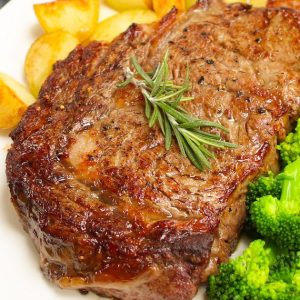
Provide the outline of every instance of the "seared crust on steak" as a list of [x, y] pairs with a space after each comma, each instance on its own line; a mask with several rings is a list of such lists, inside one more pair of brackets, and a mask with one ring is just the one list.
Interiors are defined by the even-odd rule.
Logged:
[[298, 0], [268, 0], [267, 5], [269, 7], [285, 7], [292, 8], [298, 10], [300, 10], [300, 1]]
[[[79, 46], [63, 61], [57, 63], [52, 74], [41, 89], [38, 102], [27, 110], [21, 122], [11, 135], [14, 142], [7, 156], [7, 175], [13, 203], [26, 229], [33, 239], [40, 254], [42, 271], [63, 288], [87, 289], [100, 294], [122, 299], [191, 299], [197, 291], [198, 284], [205, 281], [208, 275], [215, 272], [219, 263], [226, 260], [232, 251], [245, 217], [245, 194], [248, 181], [269, 169], [278, 170], [278, 160], [275, 148], [278, 139], [282, 139], [299, 113], [300, 91], [300, 17], [298, 12], [285, 8], [269, 8], [253, 9], [248, 5], [237, 4], [226, 6], [220, 1], [203, 1], [184, 14], [179, 14], [173, 9], [160, 23], [149, 26], [133, 25], [109, 45], [94, 42], [86, 47]], [[155, 68], [168, 48], [170, 52], [169, 65], [173, 79], [180, 84], [185, 77], [186, 64], [190, 64], [191, 94], [195, 101], [185, 103], [184, 108], [197, 117], [219, 122], [231, 131], [223, 137], [240, 146], [236, 149], [213, 150], [217, 158], [211, 170], [201, 172], [182, 156], [175, 142], [170, 151], [165, 150], [163, 137], [158, 127], [150, 129], [144, 114], [144, 100], [138, 89], [133, 86], [117, 89], [116, 84], [124, 80], [124, 69], [129, 66], [129, 58], [134, 54], [147, 71]]]

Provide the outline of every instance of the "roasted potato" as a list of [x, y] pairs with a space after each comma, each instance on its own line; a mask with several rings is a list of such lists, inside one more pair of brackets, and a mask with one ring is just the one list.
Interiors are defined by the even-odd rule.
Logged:
[[75, 36], [81, 40], [86, 39], [90, 35], [98, 21], [99, 13], [99, 0], [56, 0], [58, 1], [41, 4], [34, 5], [34, 10], [37, 17], [42, 27], [45, 31], [47, 33], [58, 31], [60, 30], [68, 32]]
[[255, 7], [265, 7], [267, 2], [267, 0], [250, 0], [249, 3], [250, 4], [254, 6]]
[[183, 11], [186, 9], [186, 5], [185, 0], [153, 0], [153, 8], [159, 17], [163, 17], [165, 15], [175, 6], [179, 11]]
[[35, 102], [35, 99], [25, 87], [7, 75], [0, 72], [0, 108], [1, 106], [0, 113], [0, 129], [4, 129], [11, 128], [17, 125], [21, 117], [27, 106]]
[[152, 0], [109, 0], [105, 0], [106, 3], [112, 8], [118, 11], [122, 11], [136, 9], [151, 9], [152, 5]]
[[25, 75], [31, 91], [36, 98], [43, 83], [52, 71], [53, 64], [58, 60], [66, 58], [70, 51], [74, 49], [79, 43], [79, 40], [75, 37], [68, 33], [63, 31], [59, 31], [51, 33], [44, 34], [34, 42], [27, 54], [25, 62]]
[[186, 0], [186, 7], [187, 9], [194, 5], [196, 2], [196, 0]]
[[98, 24], [95, 31], [90, 38], [90, 40], [105, 41], [109, 42], [113, 40], [117, 36], [121, 33], [125, 31], [132, 23], [151, 23], [157, 20], [157, 15], [153, 11], [149, 10], [132, 10], [124, 12], [115, 15], [103, 21]]

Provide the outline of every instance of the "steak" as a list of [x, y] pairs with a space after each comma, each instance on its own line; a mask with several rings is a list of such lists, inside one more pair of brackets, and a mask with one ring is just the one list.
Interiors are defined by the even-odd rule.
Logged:
[[300, 4], [299, 0], [268, 0], [267, 5], [269, 7], [287, 7], [292, 8], [298, 10], [300, 10]]
[[[86, 46], [78, 46], [67, 59], [56, 63], [52, 74], [43, 85], [37, 103], [28, 108], [19, 125], [11, 134], [14, 143], [7, 155], [7, 176], [13, 202], [25, 229], [34, 241], [39, 252], [42, 272], [62, 288], [83, 289], [113, 298], [131, 300], [192, 299], [200, 283], [206, 281], [208, 275], [216, 272], [219, 264], [227, 259], [234, 249], [245, 218], [245, 196], [248, 181], [269, 170], [278, 171], [277, 142], [284, 138], [299, 115], [300, 93], [300, 14], [290, 8], [265, 8], [255, 9], [248, 5], [236, 4], [227, 6], [221, 1], [202, 0], [186, 13], [178, 13], [174, 9], [158, 23], [149, 25], [133, 25], [110, 44], [94, 42]], [[189, 95], [194, 97], [193, 101], [184, 103], [184, 108], [195, 117], [218, 122], [229, 129], [229, 134], [223, 133], [223, 138], [238, 145], [237, 149], [211, 149], [216, 156], [211, 169], [201, 172], [187, 159], [182, 156], [175, 142], [168, 152], [164, 145], [164, 138], [158, 126], [149, 128], [144, 111], [144, 98], [133, 84], [122, 89], [115, 86], [124, 80], [124, 70], [130, 66], [129, 58], [134, 55], [145, 70], [154, 70], [168, 49], [170, 54], [169, 64], [172, 80], [182, 85], [189, 63], [191, 88]]]

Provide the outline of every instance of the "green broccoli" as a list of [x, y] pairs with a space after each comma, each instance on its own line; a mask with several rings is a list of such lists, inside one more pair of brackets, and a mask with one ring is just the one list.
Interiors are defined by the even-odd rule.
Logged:
[[[267, 295], [270, 295], [270, 286], [273, 294], [276, 290], [277, 295], [277, 299], [300, 299], [300, 282], [299, 278], [300, 272], [300, 251], [287, 251], [281, 252], [275, 251], [276, 255], [274, 257], [273, 263], [270, 267], [270, 272], [268, 282], [268, 284], [262, 287], [260, 293], [262, 299], [268, 299]], [[277, 288], [273, 289], [276, 284]]]
[[[282, 280], [287, 283], [296, 283], [295, 281], [299, 280], [300, 270], [300, 251], [292, 251], [286, 250], [282, 251], [282, 250], [278, 251], [277, 249], [276, 255], [276, 259], [270, 269], [270, 281], [277, 281]], [[298, 282], [295, 287], [300, 287], [300, 282]]]
[[209, 277], [207, 292], [208, 298], [214, 300], [296, 300], [300, 300], [300, 282], [299, 278], [300, 270], [300, 252], [278, 253], [270, 247], [265, 247], [265, 242], [261, 240], [256, 240], [247, 248], [241, 256], [235, 259], [231, 259], [228, 263], [222, 264], [218, 274]]
[[281, 194], [280, 198], [269, 194], [259, 198], [251, 204], [250, 211], [250, 218], [256, 229], [263, 237], [272, 241], [281, 247], [291, 249], [300, 249], [300, 157], [298, 160], [288, 165], [280, 176], [284, 176]]
[[[248, 190], [246, 198], [246, 206], [248, 213], [253, 202], [255, 202], [259, 198], [266, 195], [270, 195], [277, 198], [280, 198], [282, 190], [283, 180], [286, 177], [283, 173], [276, 176], [271, 171], [265, 176], [260, 176], [257, 180], [253, 182], [248, 185]], [[250, 221], [250, 217], [248, 214], [246, 221], [244, 229], [247, 234], [255, 238], [260, 238], [260, 235], [258, 234], [254, 224]]]
[[219, 300], [217, 299], [232, 300], [249, 299], [258, 293], [259, 288], [265, 284], [269, 275], [269, 267], [272, 259], [271, 250], [269, 249], [264, 249], [264, 242], [261, 240], [256, 240], [246, 249], [242, 255], [235, 259], [231, 260], [227, 263], [220, 265], [219, 275], [209, 276], [207, 292], [209, 299]]
[[299, 118], [294, 134], [293, 132], [289, 134], [288, 135], [285, 140], [281, 144], [277, 146], [277, 149], [280, 150], [280, 154], [283, 164], [285, 165], [289, 164], [294, 161], [300, 157], [300, 120]]
[[277, 176], [275, 176], [273, 172], [270, 171], [266, 176], [262, 176], [260, 177], [254, 182], [249, 183], [248, 188], [246, 203], [247, 207], [250, 209], [251, 204], [256, 201], [256, 199], [266, 195], [271, 195], [275, 197], [279, 198], [281, 194], [283, 180], [284, 178], [283, 174], [281, 174]]

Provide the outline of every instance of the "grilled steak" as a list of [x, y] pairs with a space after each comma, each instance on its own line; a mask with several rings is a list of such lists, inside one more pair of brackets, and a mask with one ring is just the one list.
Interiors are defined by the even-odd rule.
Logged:
[[[288, 8], [268, 8], [254, 9], [247, 5], [238, 4], [226, 6], [220, 1], [208, 1], [203, 0], [188, 12], [180, 14], [173, 10], [159, 23], [148, 26], [133, 25], [109, 45], [95, 42], [85, 47], [79, 46], [63, 61], [57, 63], [52, 74], [41, 89], [38, 102], [27, 110], [21, 122], [11, 135], [14, 142], [7, 156], [7, 175], [13, 202], [26, 230], [33, 239], [40, 254], [41, 267], [46, 276], [63, 288], [87, 289], [99, 294], [121, 299], [191, 299], [196, 293], [198, 284], [205, 281], [208, 275], [216, 271], [219, 263], [226, 260], [234, 248], [245, 217], [245, 195], [247, 183], [256, 176], [270, 169], [278, 170], [278, 158], [275, 148], [278, 139], [284, 138], [292, 123], [299, 116], [300, 88], [300, 14]], [[163, 137], [158, 127], [150, 129], [144, 114], [144, 100], [139, 90], [132, 85], [122, 89], [115, 86], [124, 79], [124, 71], [129, 65], [129, 58], [135, 55], [145, 70], [154, 70], [168, 48], [170, 52], [169, 65], [173, 80], [180, 84], [185, 78], [187, 62], [190, 67], [191, 95], [195, 97], [193, 101], [184, 103], [184, 108], [194, 116], [218, 122], [227, 127], [230, 132], [222, 137], [239, 145], [237, 149], [212, 149], [216, 156], [211, 169], [203, 172], [195, 168], [188, 159], [182, 157], [175, 142], [169, 152], [165, 150]]]
[[300, 4], [299, 0], [268, 0], [267, 5], [269, 7], [287, 7], [295, 9], [300, 10]]

